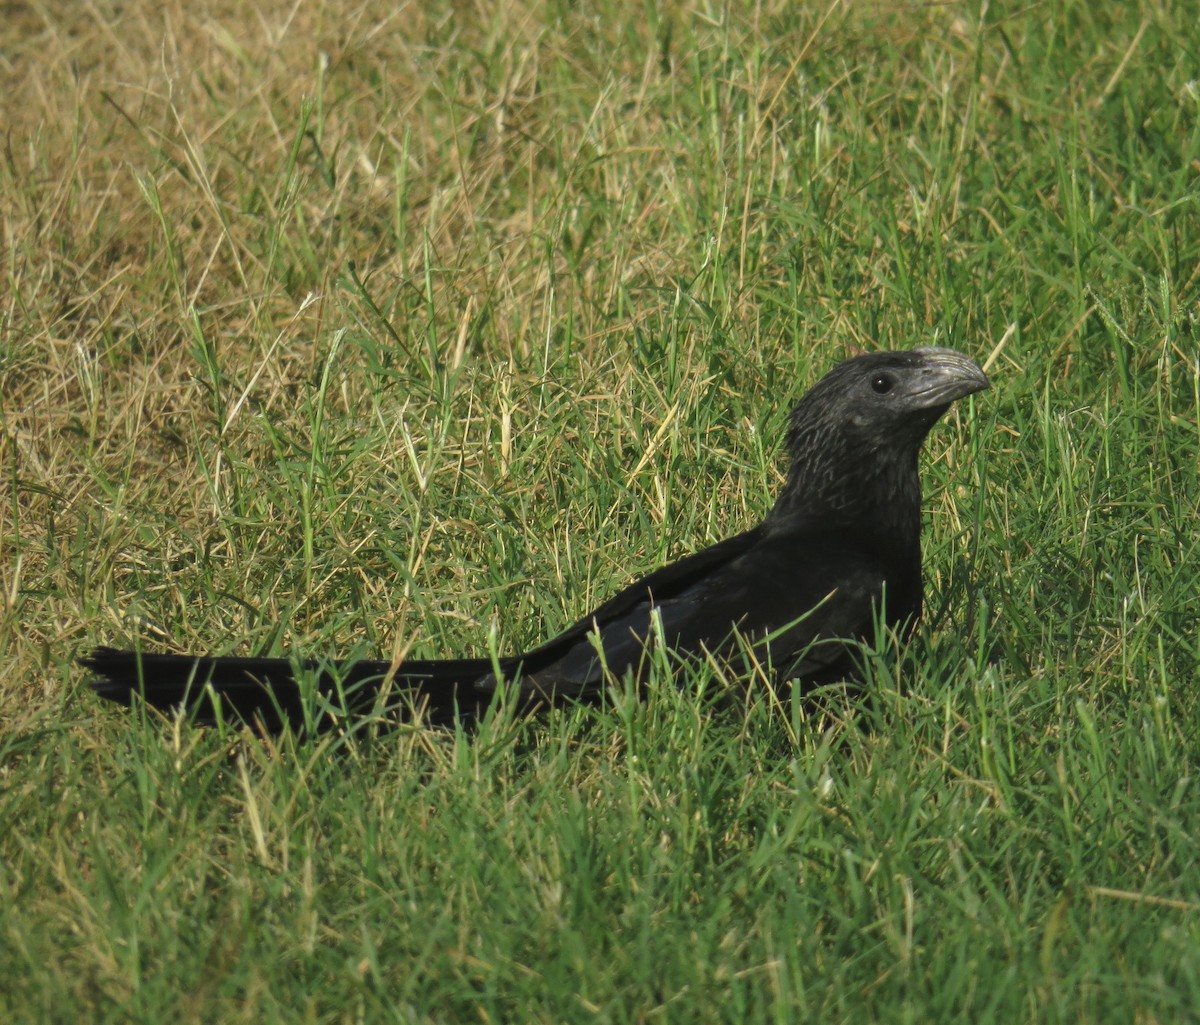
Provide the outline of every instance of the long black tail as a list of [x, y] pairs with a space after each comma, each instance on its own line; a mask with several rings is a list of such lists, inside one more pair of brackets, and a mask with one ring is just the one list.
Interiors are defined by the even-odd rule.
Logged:
[[[286, 724], [296, 730], [328, 729], [378, 712], [395, 719], [417, 718], [434, 726], [473, 721], [481, 715], [495, 693], [494, 665], [485, 659], [404, 662], [393, 672], [389, 662], [317, 663], [268, 658], [208, 657], [142, 653], [99, 647], [80, 662], [97, 675], [89, 684], [99, 696], [130, 707], [138, 697], [161, 711], [185, 709], [196, 723], [213, 725], [219, 719], [237, 719], [270, 733], [280, 732]], [[514, 666], [502, 661], [500, 671], [507, 674]]]

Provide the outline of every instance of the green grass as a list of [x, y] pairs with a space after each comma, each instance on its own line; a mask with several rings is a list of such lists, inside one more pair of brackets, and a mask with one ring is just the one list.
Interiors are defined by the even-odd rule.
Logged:
[[[1199, 1007], [1200, 532], [1200, 23], [1187, 5], [790, 5], [631, 10], [614, 5], [150, 4], [15, 7], [1, 26], [3, 291], [0, 321], [0, 1016], [4, 1021], [799, 1022], [1173, 1022]], [[949, 344], [988, 364], [995, 384], [934, 430], [925, 460], [928, 617], [902, 659], [877, 661], [869, 701], [798, 706], [759, 685], [730, 705], [706, 676], [527, 724], [500, 714], [471, 738], [405, 731], [361, 742], [254, 738], [121, 713], [94, 700], [73, 660], [93, 644], [130, 641], [181, 651], [442, 654], [520, 649], [557, 630], [638, 573], [752, 524], [781, 482], [779, 443], [790, 404], [851, 350]]]

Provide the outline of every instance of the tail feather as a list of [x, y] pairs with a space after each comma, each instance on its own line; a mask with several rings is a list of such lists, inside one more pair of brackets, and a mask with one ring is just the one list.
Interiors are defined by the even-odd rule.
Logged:
[[[185, 709], [196, 723], [212, 725], [220, 719], [235, 718], [273, 733], [284, 729], [328, 728], [347, 717], [356, 718], [379, 710], [392, 717], [405, 718], [418, 711], [423, 721], [440, 726], [479, 718], [494, 691], [493, 663], [485, 659], [405, 661], [393, 673], [391, 662], [365, 661], [346, 663], [295, 662], [279, 658], [202, 657], [134, 652], [101, 647], [79, 661], [96, 675], [89, 685], [101, 697], [130, 707], [137, 699], [163, 711]], [[501, 663], [501, 671], [508, 672], [512, 667]], [[386, 705], [380, 707], [386, 687]]]

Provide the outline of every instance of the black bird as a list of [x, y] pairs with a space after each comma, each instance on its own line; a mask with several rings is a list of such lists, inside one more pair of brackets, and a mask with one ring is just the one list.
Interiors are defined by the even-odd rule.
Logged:
[[988, 388], [988, 378], [974, 362], [951, 349], [923, 348], [858, 356], [836, 366], [801, 399], [791, 415], [787, 446], [792, 460], [787, 480], [771, 511], [758, 526], [657, 570], [626, 588], [557, 637], [528, 653], [499, 659], [408, 660], [403, 662], [295, 663], [287, 659], [167, 655], [99, 648], [81, 662], [97, 676], [90, 684], [100, 696], [129, 706], [137, 696], [158, 709], [187, 708], [198, 722], [213, 722], [219, 713], [275, 732], [283, 727], [330, 726], [339, 720], [331, 708], [355, 716], [381, 707], [401, 717], [421, 708], [425, 722], [444, 724], [477, 719], [497, 694], [500, 674], [516, 701], [528, 707], [598, 698], [611, 678], [640, 673], [657, 632], [675, 654], [687, 658], [710, 654], [731, 663], [751, 647], [757, 661], [803, 688], [855, 677], [859, 642], [871, 638], [879, 621], [905, 637], [922, 613], [919, 450], [928, 431], [956, 400]]

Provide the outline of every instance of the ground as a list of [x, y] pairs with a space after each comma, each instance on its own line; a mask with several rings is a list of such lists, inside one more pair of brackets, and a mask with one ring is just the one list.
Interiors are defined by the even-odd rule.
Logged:
[[[0, 26], [2, 290], [0, 349], [0, 1014], [4, 1020], [1164, 1022], [1186, 1019], [1200, 1002], [1197, 752], [1200, 248], [1200, 28], [1188, 5], [744, 4], [628, 8], [606, 4], [128, 3], [8, 6]], [[987, 365], [994, 388], [957, 408], [933, 433], [923, 462], [928, 613], [923, 630], [898, 658], [881, 642], [866, 698], [794, 703], [757, 680], [746, 695], [712, 669], [636, 703], [618, 689], [605, 709], [516, 724], [503, 712], [472, 738], [412, 730], [380, 738], [262, 741], [233, 729], [201, 731], [100, 705], [73, 660], [98, 642], [227, 653], [484, 653], [524, 647], [557, 630], [637, 574], [753, 524], [778, 488], [787, 409], [826, 368], [855, 350], [949, 344]]]

